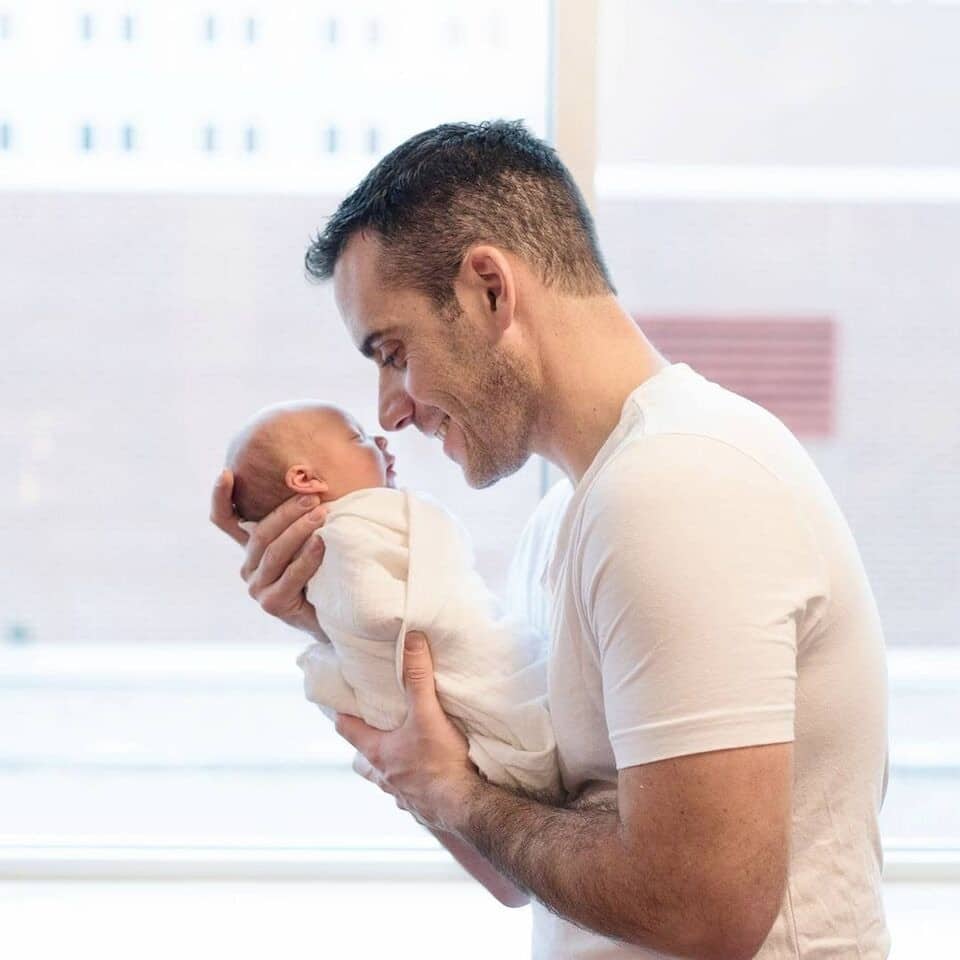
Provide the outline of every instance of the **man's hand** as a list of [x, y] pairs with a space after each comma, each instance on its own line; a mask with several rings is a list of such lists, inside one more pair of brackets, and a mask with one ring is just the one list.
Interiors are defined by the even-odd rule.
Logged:
[[283, 503], [261, 521], [251, 536], [241, 528], [232, 502], [233, 476], [231, 470], [223, 470], [212, 491], [210, 520], [247, 550], [241, 574], [248, 587], [248, 591], [265, 612], [315, 636], [323, 636], [314, 609], [303, 594], [307, 583], [320, 566], [324, 553], [324, 542], [313, 533], [325, 522], [326, 510], [315, 496], [295, 496]]
[[416, 819], [429, 828], [454, 832], [465, 807], [467, 797], [483, 782], [468, 757], [467, 742], [443, 711], [436, 694], [431, 656], [426, 639], [421, 633], [410, 632], [405, 639], [403, 675], [408, 709], [403, 726], [386, 733], [369, 726], [358, 718], [339, 713], [336, 722], [336, 730], [356, 748], [361, 756], [354, 762], [354, 769], [395, 797], [398, 806], [412, 813]]

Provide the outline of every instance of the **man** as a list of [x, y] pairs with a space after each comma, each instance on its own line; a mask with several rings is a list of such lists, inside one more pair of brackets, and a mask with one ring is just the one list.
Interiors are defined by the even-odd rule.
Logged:
[[[534, 898], [534, 955], [541, 958], [684, 957], [713, 958], [884, 957], [889, 949], [880, 891], [881, 852], [876, 821], [886, 782], [885, 670], [881, 627], [858, 553], [838, 507], [803, 448], [772, 415], [658, 354], [616, 300], [582, 196], [554, 152], [515, 123], [447, 124], [414, 137], [382, 160], [338, 210], [307, 253], [307, 269], [319, 279], [332, 277], [339, 311], [356, 346], [379, 366], [379, 411], [384, 429], [416, 428], [438, 438], [474, 488], [493, 484], [538, 452], [563, 470], [574, 488], [548, 498], [525, 537], [525, 556], [550, 553], [544, 580], [552, 601], [550, 702], [569, 805], [554, 808], [490, 785], [469, 764], [464, 740], [444, 715], [435, 696], [427, 638], [410, 634], [404, 655], [409, 714], [401, 729], [384, 734], [342, 715], [336, 729], [359, 750], [357, 768], [436, 834], [463, 864], [507, 904]], [[242, 576], [265, 610], [308, 632], [318, 628], [301, 589], [322, 560], [322, 510], [308, 500], [287, 502], [263, 522], [249, 542]], [[230, 508], [231, 476], [225, 472], [214, 491], [213, 521], [244, 543]], [[581, 793], [596, 782], [615, 785], [615, 802], [581, 802]], [[519, 564], [532, 586], [542, 571]]]

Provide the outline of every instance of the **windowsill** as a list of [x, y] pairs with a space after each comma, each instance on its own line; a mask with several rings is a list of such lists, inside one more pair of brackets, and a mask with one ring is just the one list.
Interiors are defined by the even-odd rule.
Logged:
[[[295, 657], [305, 644], [296, 638], [288, 645], [226, 648], [187, 645], [164, 647], [0, 647], [0, 727], [19, 732], [0, 747], [0, 793], [5, 797], [4, 835], [0, 836], [0, 877], [44, 879], [196, 878], [297, 880], [374, 879], [454, 879], [465, 875], [426, 832], [350, 771], [351, 750], [302, 694]], [[960, 731], [954, 693], [960, 679], [960, 649], [890, 650], [892, 778], [882, 821], [885, 840], [885, 878], [891, 882], [960, 882]]]
[[[449, 882], [471, 879], [444, 850], [424, 848], [343, 848], [218, 845], [205, 846], [135, 845], [109, 846], [42, 843], [32, 845], [0, 840], [0, 880], [87, 881], [165, 880], [294, 881]], [[925, 850], [924, 849], [886, 849], [883, 875], [885, 883], [960, 883], [960, 849]]]

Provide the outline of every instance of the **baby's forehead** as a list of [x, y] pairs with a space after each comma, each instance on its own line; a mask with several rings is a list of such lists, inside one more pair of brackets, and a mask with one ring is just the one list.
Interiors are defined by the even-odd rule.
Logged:
[[283, 438], [304, 440], [309, 438], [317, 441], [336, 436], [351, 427], [351, 420], [347, 414], [335, 407], [323, 406], [301, 407], [279, 410], [261, 420], [256, 429], [264, 437], [278, 440]]
[[346, 428], [352, 428], [357, 424], [352, 416], [342, 409], [331, 406], [319, 406], [291, 412], [291, 425], [295, 427], [309, 430], [313, 432], [328, 433], [341, 432]]

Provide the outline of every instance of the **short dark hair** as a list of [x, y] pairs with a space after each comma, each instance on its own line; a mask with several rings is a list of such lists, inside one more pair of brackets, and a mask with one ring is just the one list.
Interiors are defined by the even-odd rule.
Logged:
[[573, 178], [552, 147], [532, 135], [520, 121], [495, 120], [477, 124], [447, 123], [417, 134], [386, 155], [334, 212], [320, 235], [312, 241], [305, 258], [306, 271], [315, 280], [329, 279], [349, 239], [359, 230], [375, 231], [385, 251], [380, 265], [386, 284], [412, 287], [428, 295], [438, 307], [453, 302], [453, 282], [468, 247], [481, 241], [499, 245], [525, 260], [548, 286], [574, 296], [590, 296], [616, 292], [600, 253], [592, 217]]

